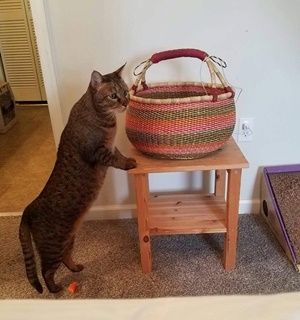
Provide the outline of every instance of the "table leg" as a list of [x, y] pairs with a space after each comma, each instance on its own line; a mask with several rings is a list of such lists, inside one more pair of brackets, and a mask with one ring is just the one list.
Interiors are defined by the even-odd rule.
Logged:
[[136, 195], [137, 211], [138, 223], [139, 235], [140, 249], [142, 270], [145, 274], [151, 272], [152, 266], [152, 261], [150, 241], [150, 235], [148, 223], [148, 209], [149, 191], [148, 174], [135, 174], [135, 185]]
[[227, 218], [227, 230], [225, 239], [224, 266], [226, 270], [231, 270], [235, 268], [236, 257], [237, 243], [238, 218], [239, 206], [240, 189], [241, 177], [242, 169], [229, 169], [228, 172], [227, 204], [226, 206]]
[[225, 192], [226, 174], [226, 170], [216, 170], [215, 173], [215, 196], [219, 197], [223, 197], [225, 200]]

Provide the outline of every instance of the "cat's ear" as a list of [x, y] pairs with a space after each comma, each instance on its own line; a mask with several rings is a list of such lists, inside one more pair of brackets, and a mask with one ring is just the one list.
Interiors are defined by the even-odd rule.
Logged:
[[102, 83], [104, 79], [102, 75], [98, 72], [97, 71], [93, 71], [91, 77], [91, 85], [94, 89], [98, 88], [98, 86]]
[[124, 68], [127, 63], [127, 61], [125, 64], [115, 71], [113, 72], [119, 76], [121, 76], [121, 74]]

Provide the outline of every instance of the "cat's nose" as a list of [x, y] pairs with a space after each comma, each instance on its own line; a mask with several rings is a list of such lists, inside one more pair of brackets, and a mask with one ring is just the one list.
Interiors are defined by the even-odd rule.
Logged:
[[125, 110], [129, 104], [129, 101], [127, 100], [123, 102], [123, 106], [125, 107]]

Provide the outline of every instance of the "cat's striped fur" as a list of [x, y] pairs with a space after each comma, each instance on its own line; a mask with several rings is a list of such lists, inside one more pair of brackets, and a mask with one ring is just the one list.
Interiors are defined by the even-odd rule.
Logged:
[[19, 230], [19, 236], [23, 252], [28, 280], [37, 291], [42, 293], [43, 289], [37, 275], [34, 253], [31, 238], [32, 237], [41, 259], [42, 275], [50, 292], [58, 292], [61, 288], [54, 282], [54, 274], [62, 262], [73, 272], [77, 272], [83, 269], [82, 265], [73, 263], [72, 252], [76, 232], [85, 214], [97, 196], [102, 185], [109, 166], [126, 170], [136, 167], [136, 160], [123, 156], [114, 145], [114, 140], [116, 132], [116, 112], [121, 112], [125, 110], [129, 101], [128, 88], [120, 76], [123, 66], [113, 73], [103, 76], [95, 70], [92, 74], [90, 83], [86, 92], [74, 106], [71, 111], [68, 122], [62, 134], [57, 154], [57, 159], [51, 175], [43, 190], [37, 198], [25, 208]]

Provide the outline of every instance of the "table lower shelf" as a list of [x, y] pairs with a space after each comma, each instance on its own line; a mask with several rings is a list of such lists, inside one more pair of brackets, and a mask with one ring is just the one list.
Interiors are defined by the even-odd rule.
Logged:
[[148, 211], [150, 235], [183, 234], [214, 233], [226, 233], [226, 203], [224, 199], [211, 194], [207, 195], [195, 194], [184, 194], [176, 195], [151, 195], [149, 199]]

